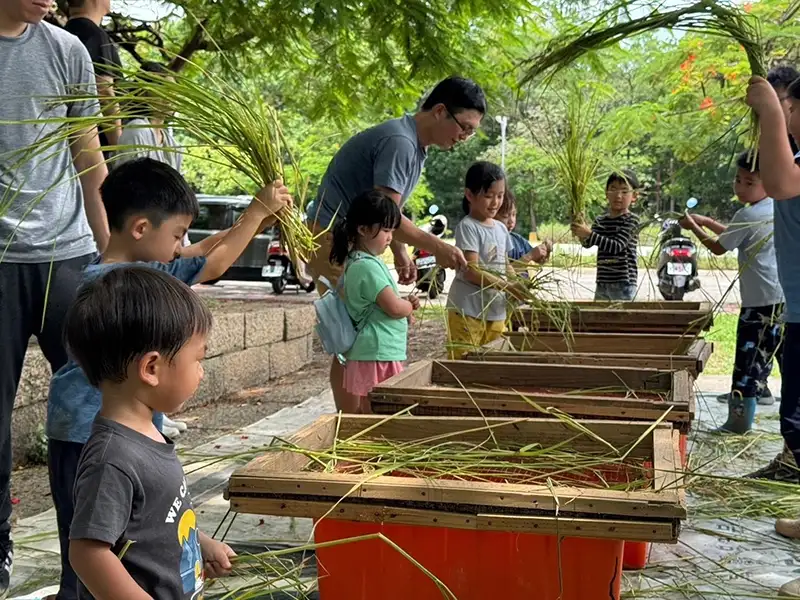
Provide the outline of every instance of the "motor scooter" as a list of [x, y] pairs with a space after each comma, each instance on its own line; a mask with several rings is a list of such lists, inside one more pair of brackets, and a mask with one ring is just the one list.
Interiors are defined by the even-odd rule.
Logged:
[[[681, 301], [686, 293], [694, 291], [701, 287], [698, 270], [697, 259], [697, 247], [693, 240], [685, 235], [677, 219], [670, 218], [663, 221], [658, 243], [659, 252], [657, 266], [658, 287], [663, 298], [668, 301]], [[696, 207], [698, 203], [697, 199], [691, 197], [686, 204], [687, 209]]]
[[[433, 300], [444, 290], [446, 277], [445, 269], [437, 267], [436, 257], [426, 250], [416, 247], [412, 256], [417, 270], [416, 287], [423, 293], [427, 293], [429, 299]], [[447, 229], [447, 218], [443, 215], [437, 215], [438, 207], [434, 204], [429, 210], [433, 216], [430, 222], [421, 228], [439, 238], [443, 236]]]

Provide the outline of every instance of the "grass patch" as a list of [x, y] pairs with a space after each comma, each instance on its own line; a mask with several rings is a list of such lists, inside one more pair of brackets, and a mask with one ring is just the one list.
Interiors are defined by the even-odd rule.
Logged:
[[[547, 264], [556, 268], [594, 268], [597, 264], [596, 255], [587, 255], [583, 256], [576, 253], [566, 252], [557, 248]], [[698, 256], [698, 269], [707, 271], [720, 270], [738, 270], [738, 262], [736, 256], [729, 254], [721, 256], [714, 256], [703, 253]], [[638, 266], [642, 269], [654, 269], [656, 265], [655, 257], [645, 256], [638, 256]]]
[[710, 375], [732, 375], [735, 353], [736, 331], [738, 314], [724, 313], [715, 316], [715, 322], [713, 327], [706, 336], [707, 340], [713, 342], [714, 350], [703, 372]]

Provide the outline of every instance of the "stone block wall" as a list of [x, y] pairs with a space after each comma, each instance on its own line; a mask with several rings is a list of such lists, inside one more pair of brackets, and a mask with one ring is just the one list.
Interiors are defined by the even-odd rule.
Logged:
[[[312, 336], [316, 313], [311, 305], [280, 307], [267, 303], [253, 302], [234, 306], [230, 310], [224, 306], [213, 308], [214, 322], [204, 366], [205, 375], [196, 395], [187, 403], [186, 407], [208, 404], [240, 390], [264, 385], [269, 381], [295, 372], [310, 362], [312, 357]], [[32, 341], [27, 352], [12, 418], [13, 455], [15, 465], [24, 463], [31, 448], [35, 445], [38, 431], [45, 421], [47, 396], [51, 374], [49, 365], [36, 343]]]

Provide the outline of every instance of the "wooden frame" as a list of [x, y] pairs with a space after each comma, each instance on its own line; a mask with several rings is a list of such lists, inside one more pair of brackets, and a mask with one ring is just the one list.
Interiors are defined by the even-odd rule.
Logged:
[[525, 333], [505, 333], [502, 338], [466, 354], [466, 360], [597, 366], [638, 367], [668, 370], [686, 370], [694, 379], [703, 371], [705, 364], [713, 351], [713, 344], [702, 339], [688, 336], [661, 334], [578, 333], [566, 338], [561, 332], [547, 332]]
[[[512, 363], [508, 362], [440, 361], [426, 360], [413, 364], [405, 371], [387, 380], [373, 389], [369, 396], [373, 412], [377, 414], [393, 414], [416, 405], [411, 412], [416, 415], [444, 416], [539, 417], [545, 416], [524, 398], [532, 400], [544, 408], [553, 407], [576, 418], [636, 420], [655, 421], [670, 410], [665, 419], [686, 432], [695, 416], [695, 403], [690, 374], [684, 371], [659, 371], [651, 369], [619, 367]], [[602, 395], [592, 390], [627, 387], [630, 391], [613, 395]], [[661, 399], [639, 398], [637, 394], [662, 394]], [[536, 392], [533, 387], [559, 391]]]
[[612, 303], [608, 304], [588, 303], [561, 303], [553, 302], [550, 311], [537, 310], [529, 307], [522, 307], [514, 310], [510, 316], [513, 329], [523, 327], [531, 331], [561, 331], [562, 325], [552, 316], [556, 314], [559, 306], [563, 306], [565, 313], [564, 317], [569, 318], [571, 331], [577, 332], [657, 333], [695, 335], [713, 326], [713, 306], [709, 303], [700, 303], [699, 310], [673, 309], [647, 309], [639, 308], [636, 303]]
[[[582, 421], [582, 425], [613, 445], [621, 448], [643, 438], [629, 456], [653, 464], [654, 479], [649, 489], [623, 491], [565, 486], [529, 485], [422, 479], [315, 472], [304, 470], [311, 460], [298, 452], [276, 451], [262, 455], [232, 474], [226, 493], [234, 512], [417, 525], [662, 542], [677, 542], [681, 519], [686, 518], [685, 495], [680, 485], [681, 476], [677, 431], [662, 423], [646, 433], [651, 424], [632, 422]], [[486, 442], [486, 425], [490, 426], [498, 442], [555, 444], [570, 438], [580, 452], [606, 448], [588, 435], [574, 439], [577, 431], [560, 422], [546, 419], [502, 419], [395, 417], [388, 419], [363, 415], [323, 416], [290, 439], [290, 443], [315, 451], [332, 447], [336, 433], [341, 440], [371, 427], [370, 436], [400, 441], [411, 441], [445, 433], [456, 434], [452, 439]]]

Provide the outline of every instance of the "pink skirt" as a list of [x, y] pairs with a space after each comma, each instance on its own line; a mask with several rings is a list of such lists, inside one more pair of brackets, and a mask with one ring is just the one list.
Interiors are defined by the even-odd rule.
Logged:
[[372, 389], [377, 385], [404, 370], [403, 362], [360, 361], [348, 360], [345, 365], [344, 380], [344, 386], [346, 391], [354, 395], [362, 397], [367, 396]]

